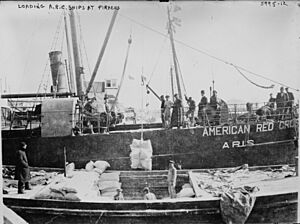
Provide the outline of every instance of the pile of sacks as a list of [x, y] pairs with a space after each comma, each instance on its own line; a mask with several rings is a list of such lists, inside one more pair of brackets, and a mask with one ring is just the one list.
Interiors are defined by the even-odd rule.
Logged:
[[43, 189], [34, 196], [34, 199], [47, 199], [62, 200], [79, 201], [84, 200], [95, 199], [95, 197], [99, 196], [98, 183], [99, 178], [99, 174], [95, 172], [79, 171], [73, 171], [73, 174], [71, 178], [65, 178], [61, 175], [52, 183]]
[[94, 171], [98, 173], [99, 174], [100, 174], [104, 173], [106, 169], [110, 167], [110, 164], [106, 161], [99, 160], [95, 162], [91, 161], [88, 162], [85, 167], [85, 170], [91, 172], [89, 171]]
[[131, 145], [130, 144], [131, 151], [130, 155], [131, 161], [131, 168], [134, 169], [139, 169], [152, 170], [152, 154], [153, 152], [151, 142], [150, 140], [143, 140], [133, 139], [133, 141]]
[[121, 189], [121, 185], [119, 175], [121, 173], [117, 172], [113, 172], [115, 173], [105, 173], [101, 174], [98, 185], [101, 193], [101, 196], [104, 197], [111, 199], [114, 199], [114, 197], [117, 193], [117, 189]]
[[62, 175], [58, 175], [55, 181], [50, 184], [39, 192], [33, 197], [36, 199], [43, 199], [66, 200], [74, 201], [89, 200], [93, 200], [100, 196], [99, 185], [99, 176], [111, 165], [105, 161], [98, 161], [94, 162], [90, 161], [86, 164], [85, 169], [79, 171], [75, 171], [75, 163], [70, 163], [66, 168], [66, 178]]

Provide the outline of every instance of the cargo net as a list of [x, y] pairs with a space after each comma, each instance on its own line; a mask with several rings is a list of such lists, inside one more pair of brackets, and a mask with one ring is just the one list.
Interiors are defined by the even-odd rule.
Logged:
[[152, 170], [152, 154], [153, 152], [151, 142], [150, 140], [143, 140], [133, 139], [133, 141], [131, 145], [130, 144], [131, 151], [130, 155], [131, 163], [131, 168], [134, 169]]

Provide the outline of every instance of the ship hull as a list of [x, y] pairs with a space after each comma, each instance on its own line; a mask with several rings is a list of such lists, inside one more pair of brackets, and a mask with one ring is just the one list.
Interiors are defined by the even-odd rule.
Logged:
[[[168, 168], [168, 161], [171, 159], [181, 164], [182, 168], [189, 169], [226, 167], [238, 166], [246, 163], [252, 166], [287, 164], [294, 164], [297, 151], [294, 142], [298, 126], [298, 120], [291, 120], [287, 121], [266, 123], [258, 123], [251, 125], [246, 124], [223, 126], [202, 127], [178, 129], [154, 129], [144, 130], [143, 137], [145, 140], [150, 139], [153, 148], [152, 165], [152, 169], [157, 170]], [[26, 141], [28, 145], [28, 156], [30, 165], [38, 167], [64, 167], [64, 148], [66, 149], [67, 159], [68, 162], [74, 162], [77, 168], [84, 167], [87, 162], [91, 160], [104, 160], [108, 161], [113, 169], [118, 170], [131, 170], [130, 151], [131, 153], [130, 145], [133, 139], [141, 139], [141, 130], [112, 132], [109, 134], [94, 134], [79, 136], [53, 137], [32, 137], [2, 138], [3, 165], [13, 165], [14, 161], [15, 151], [20, 141]]]
[[[26, 199], [15, 199], [5, 198], [3, 202], [30, 223], [43, 223], [51, 221], [51, 223], [130, 223], [219, 223], [223, 223], [219, 206], [219, 200], [199, 200], [175, 202], [155, 202], [151, 203], [143, 202], [107, 203], [91, 203], [42, 200]], [[297, 222], [297, 193], [288, 193], [284, 194], [264, 196], [256, 198], [255, 205], [246, 223], [293, 223]]]

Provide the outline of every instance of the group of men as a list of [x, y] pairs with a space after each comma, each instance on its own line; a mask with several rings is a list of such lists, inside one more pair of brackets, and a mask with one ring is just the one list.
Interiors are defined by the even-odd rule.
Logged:
[[294, 103], [294, 96], [292, 92], [289, 92], [289, 90], [287, 86], [285, 89], [286, 92], [284, 92], [284, 87], [280, 87], [280, 92], [278, 92], [276, 98], [273, 98], [273, 94], [271, 92], [268, 104], [268, 106], [273, 110], [275, 110], [275, 102], [276, 104], [277, 112], [281, 119], [282, 118], [283, 118], [285, 114], [292, 113], [292, 111]]
[[[192, 97], [187, 97], [185, 94], [185, 99], [188, 105], [188, 109], [185, 115], [183, 109], [182, 100], [178, 97], [178, 93], [174, 95], [174, 103], [170, 100], [170, 96], [167, 95], [166, 98], [162, 95], [160, 98], [161, 102], [161, 117], [162, 123], [164, 128], [170, 128], [175, 127], [180, 128], [184, 122], [188, 122], [189, 126], [194, 126], [195, 120], [198, 120], [198, 124], [203, 124], [209, 122], [207, 117], [206, 112], [207, 105], [210, 105], [212, 109], [217, 110], [220, 105], [220, 101], [217, 96], [217, 92], [218, 91], [214, 90], [209, 102], [205, 95], [205, 91], [201, 89], [201, 99], [198, 105], [198, 115], [197, 119], [195, 117], [196, 104]], [[172, 111], [171, 113], [171, 109], [173, 109]]]

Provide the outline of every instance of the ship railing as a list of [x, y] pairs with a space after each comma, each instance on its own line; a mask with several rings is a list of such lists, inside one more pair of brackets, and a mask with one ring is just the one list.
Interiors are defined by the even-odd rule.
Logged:
[[32, 125], [34, 125], [34, 127], [40, 126], [41, 112], [41, 101], [35, 100], [13, 100], [8, 101], [11, 106], [6, 108], [1, 108], [3, 114], [4, 110], [6, 110], [4, 127], [3, 125], [2, 129], [9, 128], [9, 130], [16, 129], [32, 129]]
[[[209, 124], [232, 123], [248, 123], [260, 121], [272, 120], [276, 121], [289, 119], [298, 118], [299, 112], [299, 103], [295, 104], [291, 103], [287, 102], [283, 102], [284, 106], [280, 105], [278, 108], [275, 102], [273, 105], [268, 102], [257, 103], [253, 104], [252, 103], [238, 104], [229, 104], [217, 107], [219, 108], [215, 111], [210, 110], [208, 106], [203, 110], [199, 112], [198, 108], [195, 109], [194, 114], [194, 121], [191, 123]], [[186, 115], [189, 110], [189, 107], [184, 107], [184, 115]]]
[[[270, 108], [268, 103], [264, 102], [265, 103], [257, 103], [247, 108], [246, 104], [229, 104], [218, 109], [215, 114], [204, 113], [203, 119], [199, 118], [198, 107], [194, 112], [194, 120], [191, 122], [192, 126], [196, 124], [205, 125], [209, 125], [227, 123], [248, 123], [267, 120], [269, 119], [276, 121], [298, 118], [299, 112], [299, 105], [298, 103], [291, 106], [287, 106], [276, 108], [276, 103], [274, 108]], [[9, 125], [9, 129], [17, 128], [30, 129], [41, 127], [42, 123], [42, 118], [45, 114], [41, 116], [41, 105], [34, 101], [35, 105], [30, 107], [20, 105], [10, 108], [10, 112], [5, 111], [5, 119], [8, 121], [4, 123]], [[70, 121], [73, 127], [79, 126], [79, 127], [82, 132], [84, 128], [89, 128], [87, 124], [89, 120], [95, 132], [101, 132], [109, 127], [102, 117], [103, 113], [96, 113], [90, 116], [88, 115], [81, 116], [77, 112], [69, 115], [73, 117]], [[141, 119], [144, 123], [161, 123], [160, 110], [154, 110], [149, 113], [145, 113], [145, 116], [152, 118], [150, 119], [145, 118]], [[184, 116], [189, 108], [184, 106]], [[52, 111], [51, 113], [56, 113], [59, 111]], [[186, 116], [185, 121], [190, 120]], [[136, 116], [139, 117], [138, 111]], [[2, 109], [2, 115], [3, 113], [3, 107]]]

